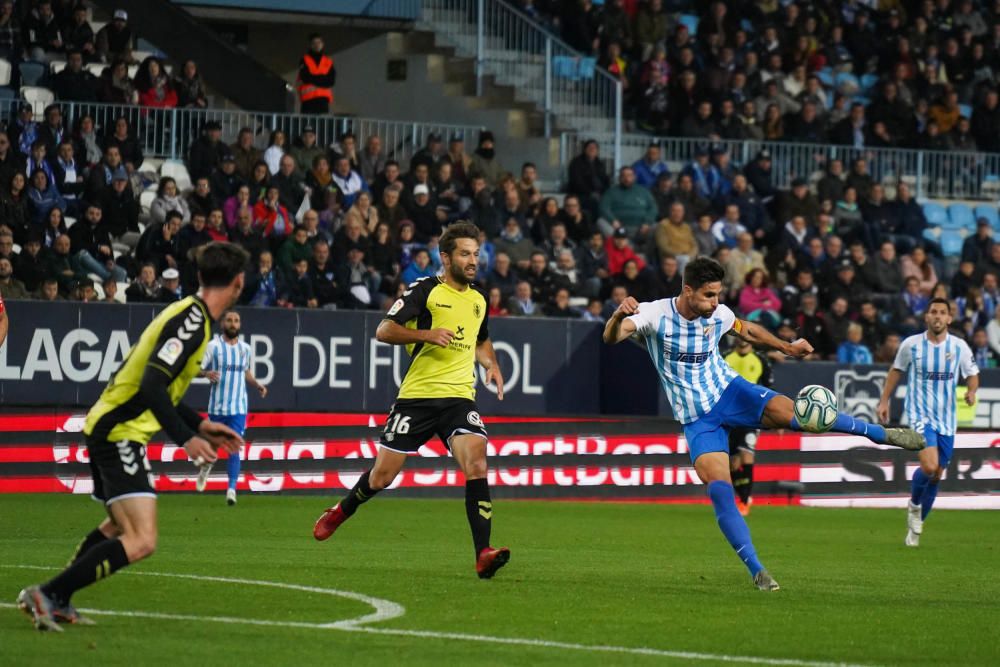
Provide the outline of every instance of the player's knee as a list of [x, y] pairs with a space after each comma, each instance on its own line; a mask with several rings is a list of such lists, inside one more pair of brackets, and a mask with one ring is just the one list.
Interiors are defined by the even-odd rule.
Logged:
[[157, 547], [157, 536], [155, 532], [146, 532], [123, 537], [122, 540], [129, 562], [135, 562], [150, 557], [155, 551]]
[[936, 475], [939, 480], [940, 476], [940, 469], [937, 463], [921, 463], [921, 468], [923, 472], [927, 477], [934, 478]]
[[467, 479], [481, 479], [487, 477], [487, 462], [484, 456], [484, 458], [471, 461], [466, 464], [464, 472]]
[[373, 470], [369, 476], [369, 486], [374, 490], [378, 491], [383, 490], [389, 486], [393, 481], [398, 473], [391, 471], [381, 471]]

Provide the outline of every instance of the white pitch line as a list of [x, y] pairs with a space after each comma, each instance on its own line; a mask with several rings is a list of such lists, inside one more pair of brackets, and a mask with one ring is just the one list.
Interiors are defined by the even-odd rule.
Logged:
[[[650, 648], [583, 644], [537, 639], [444, 632], [371, 627], [366, 624], [397, 618], [405, 614], [405, 607], [394, 602], [350, 591], [345, 591], [278, 582], [187, 574], [133, 571], [125, 575], [177, 578], [278, 588], [342, 597], [368, 604], [376, 610], [372, 613], [361, 617], [328, 623], [317, 623], [216, 616], [206, 616], [139, 611], [83, 609], [78, 610], [86, 614], [162, 620], [171, 620], [311, 629], [326, 629], [339, 631], [457, 641], [488, 643], [585, 652], [625, 654], [669, 658], [692, 661], [709, 661], [766, 665], [781, 667], [865, 667], [860, 665], [794, 659], [772, 658], [667, 650]], [[0, 568], [13, 569], [52, 570], [57, 568], [31, 565], [16, 565], [0, 564]], [[0, 603], [0, 608], [16, 608], [16, 604]]]

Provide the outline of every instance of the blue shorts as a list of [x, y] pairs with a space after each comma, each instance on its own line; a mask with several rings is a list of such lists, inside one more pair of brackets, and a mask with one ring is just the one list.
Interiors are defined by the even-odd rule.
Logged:
[[939, 466], [943, 469], [947, 467], [953, 455], [954, 443], [955, 435], [942, 435], [932, 428], [922, 423], [916, 423], [914, 428], [925, 437], [927, 447], [938, 447]]
[[208, 416], [209, 420], [215, 422], [223, 424], [232, 429], [242, 437], [245, 433], [247, 415], [243, 414], [235, 415], [217, 415], [209, 414]]
[[711, 452], [720, 452], [729, 453], [729, 428], [759, 428], [761, 416], [767, 404], [773, 397], [779, 395], [775, 391], [753, 384], [741, 377], [737, 377], [728, 386], [714, 407], [706, 414], [695, 421], [684, 426], [684, 432], [687, 442], [692, 463], [703, 454]]

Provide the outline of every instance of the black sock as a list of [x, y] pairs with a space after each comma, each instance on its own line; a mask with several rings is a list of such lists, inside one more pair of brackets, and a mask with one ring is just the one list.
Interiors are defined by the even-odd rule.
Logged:
[[71, 565], [77, 561], [88, 551], [94, 546], [109, 539], [101, 532], [99, 528], [96, 528], [88, 534], [78, 546], [74, 552], [67, 566]]
[[745, 497], [744, 502], [748, 502], [752, 494], [753, 482], [753, 475], [754, 463], [746, 463], [743, 465], [744, 475], [746, 479], [745, 490]]
[[748, 475], [748, 465], [744, 464], [732, 472], [732, 478], [733, 486], [740, 500], [745, 504], [749, 496], [748, 490], [750, 482]]
[[490, 541], [492, 510], [489, 487], [487, 480], [483, 478], [466, 481], [466, 495], [465, 500], [468, 519], [473, 539], [476, 556], [485, 548], [490, 547]]
[[57, 576], [42, 586], [43, 592], [48, 596], [62, 603], [67, 603], [75, 592], [99, 580], [109, 576], [129, 563], [124, 547], [119, 539], [107, 539], [102, 543], [95, 545]]
[[371, 488], [369, 482], [371, 469], [363, 474], [347, 496], [340, 503], [341, 510], [348, 516], [352, 516], [356, 511], [360, 505], [371, 499], [378, 491]]

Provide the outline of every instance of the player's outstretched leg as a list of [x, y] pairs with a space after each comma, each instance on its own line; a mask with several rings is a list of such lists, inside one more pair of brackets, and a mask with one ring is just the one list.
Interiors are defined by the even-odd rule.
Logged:
[[[922, 450], [926, 444], [923, 436], [910, 428], [888, 428], [881, 425], [863, 421], [845, 413], [838, 413], [836, 421], [829, 431], [864, 436], [877, 444], [884, 444], [910, 450]], [[803, 431], [794, 415], [794, 403], [788, 396], [776, 395], [767, 403], [761, 422], [767, 428], [786, 428], [796, 431]]]
[[493, 548], [490, 543], [493, 508], [487, 478], [486, 439], [479, 435], [464, 434], [453, 436], [450, 440], [450, 449], [466, 478], [465, 505], [473, 541], [477, 575], [484, 579], [490, 578], [510, 560], [510, 551], [507, 547]]
[[[79, 556], [59, 574], [45, 584], [28, 587], [21, 591], [17, 599], [18, 606], [32, 618], [36, 628], [40, 630], [59, 631], [60, 610], [68, 605], [72, 595], [77, 591], [107, 577], [130, 564], [146, 558], [155, 551], [157, 535], [156, 526], [156, 498], [136, 497], [123, 499], [113, 503], [108, 507], [116, 526], [120, 527], [120, 536], [97, 542]], [[92, 532], [91, 536], [96, 542], [97, 538]], [[62, 618], [69, 621], [74, 622], [72, 618]]]
[[345, 498], [335, 506], [327, 509], [315, 523], [313, 533], [315, 539], [321, 541], [328, 539], [343, 523], [355, 513], [360, 505], [368, 501], [376, 494], [390, 485], [405, 463], [407, 454], [380, 447], [374, 466], [363, 474]]
[[695, 462], [695, 469], [702, 481], [707, 484], [709, 496], [714, 508], [719, 527], [740, 559], [748, 569], [756, 586], [761, 590], [779, 590], [779, 585], [764, 568], [757, 556], [747, 524], [737, 509], [733, 486], [730, 481], [728, 455], [724, 452], [709, 452], [699, 455]]

